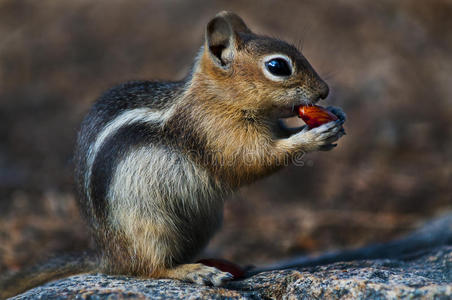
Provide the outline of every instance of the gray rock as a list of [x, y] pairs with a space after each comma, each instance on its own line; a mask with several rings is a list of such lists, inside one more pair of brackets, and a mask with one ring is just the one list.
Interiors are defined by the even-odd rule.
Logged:
[[274, 271], [259, 274], [239, 283], [233, 283], [238, 291], [257, 291], [261, 296], [273, 298], [320, 299], [409, 299], [415, 298], [436, 299], [452, 299], [452, 246], [444, 246], [433, 250], [416, 255], [408, 256], [404, 259], [383, 259], [356, 261], [344, 263], [341, 262], [323, 266], [305, 268], [296, 270]]
[[407, 256], [403, 259], [382, 259], [342, 262], [322, 266], [288, 270], [263, 272], [245, 280], [232, 282], [223, 288], [200, 286], [172, 280], [157, 280], [141, 279], [123, 276], [109, 276], [102, 274], [86, 274], [69, 277], [40, 286], [13, 298], [14, 299], [99, 299], [218, 299], [222, 298], [243, 299], [277, 298], [300, 299], [443, 299], [452, 299], [452, 246], [444, 246], [432, 250]]
[[318, 257], [300, 257], [268, 268], [250, 272], [250, 277], [244, 280], [231, 282], [221, 288], [202, 286], [171, 280], [159, 280], [145, 279], [123, 276], [110, 276], [103, 274], [84, 274], [66, 278], [37, 287], [13, 298], [18, 299], [148, 299], [257, 299], [265, 298], [283, 299], [452, 299], [452, 214], [432, 222], [402, 239], [384, 244], [370, 246], [358, 249], [324, 254]]

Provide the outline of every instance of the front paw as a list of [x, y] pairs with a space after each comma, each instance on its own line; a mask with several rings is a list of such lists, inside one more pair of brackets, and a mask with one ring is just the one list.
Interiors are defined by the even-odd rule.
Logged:
[[300, 132], [290, 137], [295, 147], [302, 150], [310, 152], [311, 151], [327, 151], [332, 149], [338, 145], [336, 144], [332, 144], [345, 134], [345, 132], [342, 126], [345, 120], [345, 113], [344, 115], [344, 119], [340, 119], [336, 121], [329, 122], [318, 127], [311, 129], [305, 128]]
[[329, 106], [325, 108], [339, 118], [337, 119], [344, 121], [345, 123], [346, 118], [346, 114], [344, 112], [340, 107]]

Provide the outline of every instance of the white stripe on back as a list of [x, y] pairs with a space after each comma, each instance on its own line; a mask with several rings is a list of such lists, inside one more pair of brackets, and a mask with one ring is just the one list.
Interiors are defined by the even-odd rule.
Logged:
[[107, 124], [98, 134], [93, 145], [89, 147], [87, 155], [87, 165], [86, 163], [87, 172], [85, 176], [85, 188], [88, 192], [90, 179], [92, 172], [92, 167], [98, 151], [105, 141], [122, 127], [138, 123], [158, 123], [163, 124], [170, 116], [172, 112], [172, 109], [158, 110], [147, 108], [136, 108], [138, 109], [127, 110], [109, 122]]

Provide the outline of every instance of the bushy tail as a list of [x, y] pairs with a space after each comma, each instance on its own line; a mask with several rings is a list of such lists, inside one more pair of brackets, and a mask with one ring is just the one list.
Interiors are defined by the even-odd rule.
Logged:
[[59, 256], [51, 259], [42, 264], [31, 267], [0, 279], [0, 299], [5, 299], [14, 296], [34, 287], [56, 279], [63, 278], [72, 275], [96, 271], [99, 265], [97, 257], [94, 253], [84, 252], [83, 253]]

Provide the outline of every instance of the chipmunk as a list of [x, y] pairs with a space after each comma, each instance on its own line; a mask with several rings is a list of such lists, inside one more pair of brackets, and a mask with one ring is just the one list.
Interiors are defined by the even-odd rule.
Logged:
[[[95, 269], [110, 274], [123, 274], [152, 278], [170, 278], [201, 284], [219, 286], [231, 279], [231, 274], [192, 261], [221, 225], [224, 199], [242, 185], [250, 183], [283, 167], [288, 159], [297, 153], [332, 149], [344, 132], [342, 126], [346, 116], [337, 108], [330, 108], [340, 119], [312, 129], [304, 127], [293, 133], [281, 126], [278, 120], [296, 115], [295, 106], [314, 103], [328, 96], [328, 85], [321, 79], [301, 53], [293, 46], [283, 41], [253, 33], [238, 15], [224, 11], [215, 16], [206, 26], [204, 44], [201, 48], [188, 75], [180, 82], [158, 82], [142, 81], [125, 83], [108, 91], [95, 102], [82, 124], [79, 132], [75, 158], [78, 198], [81, 209], [89, 224], [99, 250], [99, 261]], [[88, 272], [93, 268], [94, 263], [86, 263]], [[82, 265], [74, 273], [83, 272]]]

